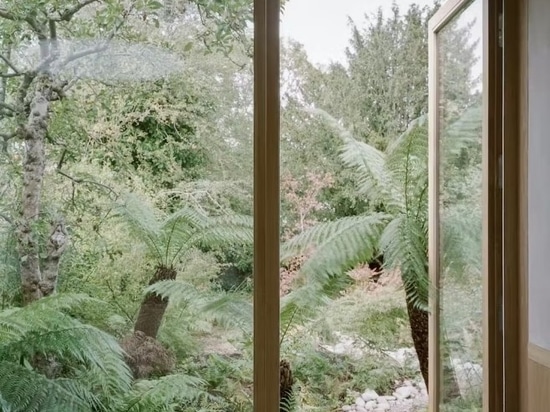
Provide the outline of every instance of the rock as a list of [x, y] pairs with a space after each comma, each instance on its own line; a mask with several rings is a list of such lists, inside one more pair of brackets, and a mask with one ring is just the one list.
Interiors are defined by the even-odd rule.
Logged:
[[342, 407], [342, 411], [346, 412], [348, 411], [352, 411], [353, 408], [351, 406], [347, 405], [346, 405]]
[[364, 401], [366, 402], [378, 399], [379, 395], [373, 390], [366, 390], [361, 396]]
[[375, 400], [371, 400], [367, 402], [366, 402], [365, 406], [368, 410], [372, 410], [373, 409], [377, 406], [377, 402]]
[[394, 401], [398, 399], [394, 396], [382, 396], [378, 398], [379, 403], [380, 402], [382, 401], [382, 403], [384, 398], [387, 401]]
[[358, 397], [355, 402], [356, 405], [362, 407], [366, 406], [365, 405], [365, 401], [360, 397]]
[[394, 395], [397, 398], [405, 399], [410, 398], [412, 394], [411, 387], [407, 386], [403, 386], [405, 387], [400, 387], [395, 390]]
[[357, 412], [368, 412], [368, 410], [363, 407], [357, 406], [355, 410]]

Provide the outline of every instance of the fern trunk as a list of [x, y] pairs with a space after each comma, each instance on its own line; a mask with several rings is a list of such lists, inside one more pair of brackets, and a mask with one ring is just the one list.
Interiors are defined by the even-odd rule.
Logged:
[[[152, 338], [156, 338], [165, 312], [168, 305], [168, 298], [162, 297], [155, 293], [148, 293], [142, 302], [136, 322], [134, 327], [134, 331], [139, 331]], [[175, 280], [177, 273], [173, 267], [167, 267], [163, 265], [159, 265], [156, 270], [155, 274], [149, 282], [149, 286], [158, 282], [166, 280]]]
[[[417, 307], [407, 295], [406, 300], [412, 338], [419, 361], [420, 370], [427, 389], [429, 387], [429, 317], [428, 312]], [[443, 365], [445, 381], [442, 388], [443, 392], [442, 400], [446, 400], [454, 398], [460, 395], [459, 386], [451, 366], [446, 356]]]
[[290, 412], [293, 408], [292, 409], [293, 399], [293, 390], [294, 380], [290, 364], [287, 360], [283, 359], [280, 362], [280, 406], [279, 408], [280, 412]]

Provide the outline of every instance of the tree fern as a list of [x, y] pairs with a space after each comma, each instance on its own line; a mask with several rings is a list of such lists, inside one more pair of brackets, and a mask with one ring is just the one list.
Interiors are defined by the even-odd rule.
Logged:
[[[88, 299], [80, 295], [58, 295], [41, 299], [22, 308], [12, 308], [0, 312], [0, 371], [0, 395], [5, 405], [4, 409], [12, 411], [93, 411], [107, 410], [111, 399], [120, 395], [129, 389], [131, 381], [130, 372], [124, 362], [121, 349], [114, 338], [94, 327], [83, 323], [66, 312]], [[57, 370], [52, 376], [48, 376], [36, 362], [38, 357], [58, 365]]]
[[252, 333], [252, 303], [249, 298], [238, 293], [230, 292], [216, 292], [215, 296], [199, 290], [190, 283], [179, 280], [158, 282], [148, 287], [145, 291], [146, 293], [153, 292], [161, 296], [169, 299], [175, 305], [179, 305], [184, 304], [186, 310], [195, 313], [203, 319], [216, 320], [221, 326], [228, 327], [235, 327], [242, 330], [246, 334]]
[[[328, 291], [343, 284], [338, 282], [347, 270], [359, 263], [367, 263], [377, 251], [383, 254], [385, 269], [399, 271], [404, 286], [412, 336], [426, 383], [428, 379], [428, 317], [426, 313], [430, 291], [428, 272], [428, 216], [427, 212], [428, 166], [428, 139], [425, 116], [415, 120], [406, 131], [392, 141], [384, 152], [356, 139], [325, 111], [314, 110], [330, 123], [342, 140], [341, 161], [357, 173], [358, 183], [357, 192], [365, 196], [373, 208], [382, 205], [386, 214], [369, 213], [365, 215], [344, 218], [319, 224], [287, 242], [282, 249], [282, 258], [286, 259], [308, 250], [313, 252], [300, 269], [301, 278], [306, 281], [282, 301], [281, 321], [284, 329], [295, 319], [304, 319], [312, 315], [311, 307], [318, 309]], [[462, 155], [469, 149], [479, 147], [479, 108], [472, 108], [444, 130], [451, 137], [444, 140], [443, 167], [461, 167], [461, 174], [465, 168], [457, 163], [457, 154]], [[461, 246], [461, 242], [453, 242], [452, 237], [459, 233], [475, 236], [471, 231], [461, 232], [447, 226], [455, 221], [447, 220], [443, 236], [444, 244], [449, 250], [443, 249], [454, 265], [465, 264], [466, 251], [451, 251]], [[446, 216], [458, 217], [457, 208], [466, 202], [457, 202], [456, 195], [441, 209]], [[443, 182], [448, 185], [456, 184], [452, 182]], [[460, 194], [460, 185], [456, 191]]]
[[253, 222], [251, 217], [224, 213], [214, 216], [207, 215], [203, 212], [193, 208], [185, 207], [167, 216], [163, 216], [162, 212], [152, 207], [144, 200], [130, 193], [125, 199], [124, 204], [119, 207], [119, 214], [141, 241], [145, 242], [154, 258], [158, 263], [168, 267], [173, 265], [179, 258], [194, 247], [199, 246], [213, 246], [226, 243], [251, 243], [253, 238]]

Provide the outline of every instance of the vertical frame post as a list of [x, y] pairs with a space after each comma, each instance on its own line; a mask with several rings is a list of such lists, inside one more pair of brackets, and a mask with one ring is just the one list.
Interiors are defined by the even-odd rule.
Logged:
[[254, 412], [279, 412], [279, 242], [280, 238], [279, 231], [279, 131], [280, 119], [279, 74], [279, 30], [280, 4], [279, 0], [254, 0], [254, 7], [254, 310], [254, 379], [253, 386]]
[[522, 368], [527, 362], [527, 307], [525, 300], [525, 279], [527, 275], [528, 264], [526, 249], [522, 249], [527, 242], [527, 218], [523, 219], [527, 210], [527, 182], [526, 177], [527, 165], [524, 157], [527, 153], [527, 133], [522, 130], [521, 116], [528, 117], [525, 108], [527, 101], [524, 91], [528, 88], [524, 77], [527, 72], [526, 11], [527, 1], [503, 0], [503, 15], [503, 160], [504, 192], [503, 196], [504, 212], [504, 285], [503, 289], [504, 299], [504, 359], [505, 365], [504, 386], [509, 389], [504, 391], [506, 412], [527, 411], [522, 403], [528, 393], [524, 385], [527, 377]]
[[[484, 283], [483, 300], [483, 411], [488, 412], [500, 412], [504, 410], [503, 365], [503, 254], [503, 224], [502, 191], [500, 187], [502, 154], [502, 52], [499, 45], [499, 17], [502, 10], [502, 0], [483, 0], [483, 108], [484, 112], [483, 123], [483, 266]], [[441, 402], [441, 376], [442, 370], [440, 344], [440, 307], [439, 296], [441, 267], [440, 263], [439, 166], [439, 136], [440, 130], [439, 113], [440, 87], [439, 83], [440, 69], [438, 54], [438, 33], [472, 1], [470, 0], [447, 0], [430, 20], [429, 27], [429, 161], [429, 271], [432, 290], [430, 297], [430, 347], [429, 412], [439, 412]]]
[[429, 274], [431, 286], [429, 300], [429, 376], [428, 388], [430, 412], [438, 412], [440, 403], [441, 372], [440, 353], [440, 313], [439, 300], [440, 278], [440, 263], [439, 252], [440, 246], [439, 223], [439, 198], [440, 194], [439, 179], [439, 131], [440, 127], [439, 110], [439, 67], [437, 33], [434, 29], [432, 18], [429, 25], [429, 126], [429, 200], [428, 204], [429, 222]]
[[483, 123], [483, 241], [482, 257], [484, 270], [483, 290], [483, 411], [488, 412], [500, 412], [504, 410], [504, 396], [503, 383], [504, 379], [503, 352], [504, 319], [505, 315], [503, 289], [503, 210], [502, 206], [504, 181], [507, 180], [503, 173], [502, 130], [502, 61], [501, 32], [502, 0], [484, 0], [483, 9], [483, 73], [484, 81], [483, 104], [484, 108]]

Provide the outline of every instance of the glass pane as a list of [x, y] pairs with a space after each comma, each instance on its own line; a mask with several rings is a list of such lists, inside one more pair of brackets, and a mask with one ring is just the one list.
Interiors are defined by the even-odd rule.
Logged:
[[439, 76], [440, 97], [439, 106], [440, 134], [440, 180], [441, 286], [440, 295], [441, 313], [442, 411], [481, 410], [482, 400], [482, 212], [483, 205], [482, 183], [482, 0], [476, 0], [442, 29], [437, 38], [440, 69]]
[[428, 128], [426, 118], [428, 106], [428, 20], [439, 7], [431, 1], [375, 1], [291, 0], [285, 6], [282, 24], [283, 39], [281, 77], [282, 110], [281, 119], [281, 201], [282, 251], [281, 274], [281, 376], [283, 400], [293, 405], [292, 411], [383, 410], [418, 411], [425, 410], [428, 399], [425, 382], [428, 378], [427, 245]]
[[0, 411], [252, 411], [252, 192], [253, 162], [252, 1], [152, 0], [80, 0], [34, 1], [5, 0], [0, 3], [0, 326]]

